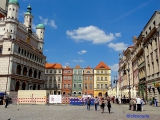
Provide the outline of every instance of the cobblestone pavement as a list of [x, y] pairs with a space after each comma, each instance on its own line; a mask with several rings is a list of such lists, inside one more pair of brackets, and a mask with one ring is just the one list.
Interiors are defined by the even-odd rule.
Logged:
[[[59, 106], [53, 105], [48, 106], [38, 105], [32, 105], [34, 106], [28, 105], [9, 105], [5, 110], [4, 106], [1, 105], [0, 108], [0, 120], [8, 120], [10, 117], [11, 119], [10, 120], [126, 120], [130, 119], [147, 120], [159, 120], [160, 118], [160, 112], [159, 110], [159, 115], [157, 111], [156, 114], [150, 113], [150, 111], [146, 112], [147, 113], [141, 112], [136, 112], [127, 110], [127, 106], [112, 105], [111, 112], [111, 114], [108, 113], [107, 108], [105, 108], [105, 112], [102, 114], [100, 109], [98, 106], [98, 111], [96, 111], [94, 110], [94, 106], [91, 106], [91, 110], [90, 111], [86, 110], [86, 106], [77, 106], [63, 105]], [[149, 118], [127, 118], [128, 116], [126, 117], [127, 114], [134, 114], [149, 115]]]

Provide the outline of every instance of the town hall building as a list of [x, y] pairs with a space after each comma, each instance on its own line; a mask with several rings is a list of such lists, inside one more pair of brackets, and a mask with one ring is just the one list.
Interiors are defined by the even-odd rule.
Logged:
[[7, 9], [7, 14], [0, 15], [0, 69], [0, 92], [4, 92], [10, 96], [14, 96], [16, 95], [18, 90], [38, 90], [43, 89], [44, 80], [44, 76], [46, 56], [43, 55], [44, 35], [45, 30], [45, 26], [42, 24], [38, 24], [36, 27], [36, 33], [33, 32], [32, 27], [33, 20], [33, 16], [31, 12], [32, 9], [30, 5], [27, 7], [27, 11], [24, 15], [24, 23], [19, 22], [18, 19], [19, 4], [18, 0], [11, 0], [7, 3], [8, 11]]

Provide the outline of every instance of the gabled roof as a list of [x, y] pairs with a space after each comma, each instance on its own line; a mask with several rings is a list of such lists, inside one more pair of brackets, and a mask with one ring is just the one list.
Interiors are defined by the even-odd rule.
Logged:
[[111, 70], [105, 63], [101, 61], [94, 69], [104, 69]]
[[69, 67], [71, 66], [65, 66], [67, 67], [63, 67], [63, 69], [73, 69]]
[[88, 66], [84, 69], [91, 69], [90, 66]]
[[78, 64], [75, 68], [81, 68]]
[[61, 69], [62, 67], [62, 65], [58, 63], [46, 63], [45, 66], [46, 69]]

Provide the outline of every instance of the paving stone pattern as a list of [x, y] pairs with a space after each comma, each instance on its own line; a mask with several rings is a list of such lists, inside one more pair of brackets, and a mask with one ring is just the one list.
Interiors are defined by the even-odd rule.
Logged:
[[[5, 109], [1, 104], [0, 109], [0, 120], [9, 120], [7, 119], [14, 120], [128, 120], [126, 116], [126, 114], [130, 113], [132, 111], [127, 111], [127, 106], [124, 106], [112, 105], [111, 112], [111, 114], [108, 113], [107, 108], [106, 106], [103, 114], [102, 114], [100, 109], [98, 106], [98, 111], [96, 111], [94, 110], [94, 106], [91, 106], [91, 110], [89, 112], [86, 108], [86, 106], [82, 106], [58, 105], [60, 106], [54, 105], [47, 106], [45, 105], [32, 105], [34, 106], [28, 105], [9, 105], [8, 108]], [[146, 113], [151, 116], [147, 119], [146, 120], [159, 120], [160, 116], [160, 114], [158, 115], [159, 114]], [[145, 114], [142, 112], [140, 113], [134, 112], [134, 114]], [[143, 117], [143, 119], [133, 118], [136, 119], [141, 120], [145, 120]], [[122, 109], [122, 107], [124, 108], [126, 109]]]

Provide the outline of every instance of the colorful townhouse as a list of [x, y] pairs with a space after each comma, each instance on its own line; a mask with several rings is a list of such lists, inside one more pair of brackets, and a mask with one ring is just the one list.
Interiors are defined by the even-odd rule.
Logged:
[[58, 63], [51, 64], [47, 63], [45, 65], [46, 70], [45, 71], [45, 78], [46, 76], [45, 81], [45, 88], [46, 90], [50, 90], [50, 94], [59, 95], [61, 94], [61, 90], [62, 86], [61, 88], [62, 82], [62, 65]]
[[105, 63], [101, 61], [94, 69], [94, 96], [100, 96], [104, 97], [108, 96], [108, 88], [110, 87], [111, 79], [111, 70]]
[[81, 68], [78, 64], [74, 69], [73, 67], [73, 72], [72, 87], [72, 96], [81, 96], [82, 94], [83, 89], [82, 91], [83, 88], [83, 68]]
[[83, 79], [83, 94], [86, 95], [94, 95], [94, 79], [93, 68], [90, 68], [89, 66], [86, 68], [84, 68]]
[[64, 67], [63, 66], [62, 73], [62, 95], [65, 96], [71, 96], [72, 94], [72, 79], [73, 69], [68, 66]]

